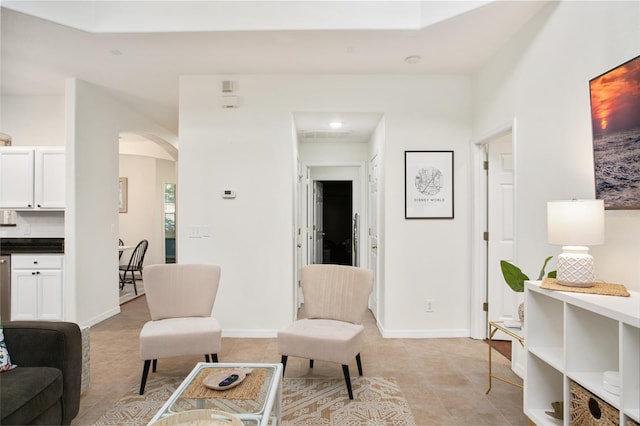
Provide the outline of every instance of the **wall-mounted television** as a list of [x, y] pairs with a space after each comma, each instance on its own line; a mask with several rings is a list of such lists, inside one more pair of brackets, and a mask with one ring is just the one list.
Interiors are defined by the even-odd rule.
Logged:
[[596, 193], [596, 199], [603, 199], [606, 209], [640, 209], [640, 55], [590, 80], [591, 116]]

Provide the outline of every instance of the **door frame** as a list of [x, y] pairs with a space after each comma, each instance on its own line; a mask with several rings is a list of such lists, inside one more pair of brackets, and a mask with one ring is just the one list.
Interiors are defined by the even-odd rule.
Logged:
[[[358, 168], [358, 177], [359, 181], [357, 191], [354, 184], [354, 197], [358, 205], [353, 205], [353, 213], [359, 213], [360, 221], [360, 229], [368, 229], [368, 218], [366, 223], [362, 223], [367, 214], [366, 201], [366, 187], [365, 182], [366, 172], [365, 167], [367, 162], [358, 160], [351, 161], [347, 160], [343, 161], [317, 161], [312, 160], [301, 162], [299, 172], [300, 180], [299, 184], [300, 194], [298, 201], [299, 220], [301, 221], [298, 225], [301, 231], [301, 235], [296, 240], [296, 244], [302, 245], [296, 250], [300, 250], [301, 260], [301, 266], [308, 264], [309, 245], [313, 240], [309, 238], [310, 234], [313, 230], [308, 229], [308, 221], [310, 204], [309, 189], [309, 169], [319, 167], [328, 168], [351, 167]], [[299, 283], [299, 271], [296, 270], [294, 284], [294, 299], [296, 302], [296, 312], [302, 301]], [[362, 257], [363, 250], [362, 235], [360, 236], [358, 250], [360, 258], [360, 265], [364, 266], [368, 265], [368, 260]], [[294, 228], [294, 235], [297, 235], [298, 230]]]
[[483, 303], [487, 301], [487, 247], [483, 234], [486, 230], [488, 201], [486, 192], [488, 177], [484, 169], [485, 153], [485, 145], [492, 141], [511, 133], [514, 164], [513, 188], [514, 206], [514, 258], [517, 258], [517, 201], [516, 128], [516, 118], [511, 122], [497, 128], [480, 138], [473, 140], [471, 144], [472, 154], [472, 171], [471, 175], [472, 195], [472, 208], [474, 213], [472, 219], [471, 245], [472, 249], [471, 268], [471, 337], [477, 339], [486, 339], [488, 330], [487, 321], [487, 313], [483, 309]]
[[[304, 264], [308, 264], [309, 256], [308, 243], [313, 240], [309, 237], [314, 231], [308, 227], [313, 207], [313, 200], [310, 196], [309, 188], [314, 183], [310, 181], [310, 171], [314, 168], [332, 168], [339, 169], [345, 167], [356, 168], [359, 182], [354, 182], [352, 187], [353, 191], [353, 198], [352, 215], [358, 212], [360, 219], [360, 229], [362, 229], [362, 217], [366, 210], [366, 191], [363, 184], [365, 181], [365, 168], [366, 162], [362, 161], [307, 161], [302, 163], [303, 180], [307, 179], [302, 186], [303, 192], [300, 202], [300, 206], [302, 213], [300, 216], [305, 219], [304, 228], [306, 232], [305, 238], [303, 238], [303, 251], [306, 255]], [[360, 257], [359, 261], [360, 265], [366, 263], [362, 257], [362, 237], [358, 242], [358, 252]], [[335, 180], [346, 180], [337, 175]], [[324, 181], [333, 179], [328, 178], [318, 179]]]

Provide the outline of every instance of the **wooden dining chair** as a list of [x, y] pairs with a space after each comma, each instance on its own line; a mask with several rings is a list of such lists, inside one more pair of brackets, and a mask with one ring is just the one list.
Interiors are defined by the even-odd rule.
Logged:
[[[120, 276], [120, 290], [124, 289], [124, 285], [129, 283], [133, 284], [135, 296], [137, 295], [136, 272], [142, 274], [144, 258], [148, 247], [148, 240], [141, 240], [135, 248], [129, 260], [128, 264], [119, 266]], [[126, 279], [129, 273], [131, 274], [131, 279]]]

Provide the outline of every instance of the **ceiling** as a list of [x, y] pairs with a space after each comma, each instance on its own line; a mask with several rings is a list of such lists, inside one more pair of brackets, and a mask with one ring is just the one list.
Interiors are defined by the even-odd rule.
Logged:
[[[344, 74], [366, 73], [371, 74], [471, 74], [479, 68], [548, 2], [541, 1], [453, 2], [458, 8], [471, 3], [465, 12], [413, 28], [356, 29], [303, 29], [281, 24], [282, 29], [151, 32], [133, 32], [130, 25], [123, 31], [86, 31], [71, 27], [69, 23], [51, 13], [52, 19], [65, 25], [19, 12], [21, 3], [4, 1], [1, 11], [1, 95], [60, 95], [64, 93], [65, 78], [76, 77], [109, 89], [114, 97], [140, 111], [178, 135], [178, 76], [188, 74], [246, 74], [269, 73]], [[316, 114], [311, 111], [293, 114], [300, 135], [311, 135], [310, 142], [321, 140], [325, 136], [333, 140], [327, 121], [339, 115], [345, 126], [337, 130], [345, 141], [365, 141], [380, 119], [379, 114], [363, 114], [356, 111]], [[423, 4], [434, 10], [448, 2], [405, 2]], [[146, 2], [114, 2], [122, 7], [128, 3], [142, 5]], [[411, 56], [418, 56], [414, 64], [404, 59]], [[325, 7], [319, 2], [305, 2], [319, 7]], [[56, 1], [48, 1], [48, 7], [55, 7]], [[224, 2], [217, 2], [217, 8], [224, 8]], [[266, 1], [260, 5], [267, 9], [270, 2]], [[69, 7], [74, 2], [58, 2]], [[107, 7], [107, 2], [93, 2]]]

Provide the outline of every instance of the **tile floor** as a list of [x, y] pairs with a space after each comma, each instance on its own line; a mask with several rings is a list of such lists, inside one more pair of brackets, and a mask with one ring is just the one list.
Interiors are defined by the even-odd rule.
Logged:
[[[383, 339], [375, 326], [374, 318], [370, 315], [365, 322], [367, 344], [362, 353], [364, 374], [370, 376], [388, 376], [396, 378], [408, 401], [418, 425], [527, 425], [527, 420], [522, 411], [522, 389], [495, 380], [490, 395], [485, 395], [488, 385], [488, 346], [484, 341], [467, 338], [433, 339]], [[90, 387], [81, 397], [80, 412], [71, 425], [91, 425], [132, 387], [139, 384], [142, 363], [138, 356], [138, 333], [149, 317], [145, 297], [140, 297], [121, 306], [121, 313], [92, 327], [90, 338]], [[276, 339], [223, 338], [222, 349], [219, 358], [221, 362], [279, 362]], [[183, 357], [158, 361], [157, 375], [184, 377], [202, 357]], [[517, 381], [521, 381], [510, 369], [510, 361], [494, 351], [494, 372]], [[286, 378], [311, 374], [306, 360], [290, 358], [287, 367]], [[341, 366], [317, 362], [312, 374], [342, 377]], [[354, 361], [351, 370], [357, 372]]]

